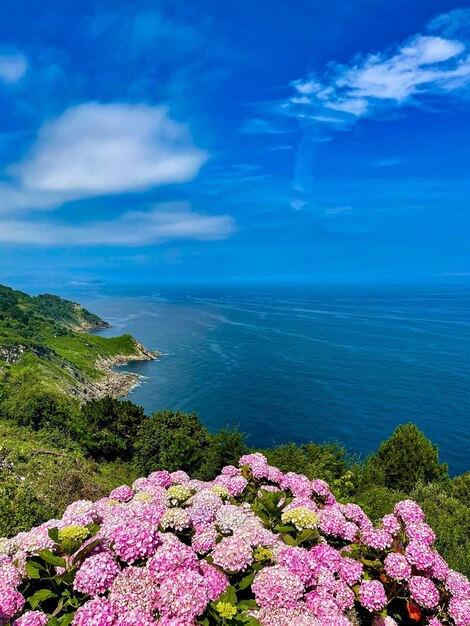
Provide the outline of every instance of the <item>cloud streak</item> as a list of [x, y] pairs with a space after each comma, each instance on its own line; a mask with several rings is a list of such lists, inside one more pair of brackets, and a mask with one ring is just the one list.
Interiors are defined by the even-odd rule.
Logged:
[[393, 49], [371, 54], [359, 55], [348, 65], [332, 62], [323, 76], [313, 74], [292, 83], [295, 93], [283, 107], [290, 116], [338, 126], [350, 125], [363, 118], [372, 118], [403, 107], [420, 107], [439, 97], [468, 93], [470, 82], [470, 36], [462, 25], [465, 20], [468, 28], [470, 11], [457, 11], [439, 16], [430, 23], [429, 28], [433, 34], [416, 34]]
[[127, 212], [113, 220], [92, 222], [73, 225], [57, 221], [6, 220], [0, 220], [0, 242], [7, 244], [65, 247], [76, 246], [110, 246], [141, 247], [176, 240], [190, 240], [207, 241], [225, 239], [238, 230], [234, 219], [228, 215], [212, 216], [192, 211], [188, 203], [168, 203], [156, 206], [148, 212]]

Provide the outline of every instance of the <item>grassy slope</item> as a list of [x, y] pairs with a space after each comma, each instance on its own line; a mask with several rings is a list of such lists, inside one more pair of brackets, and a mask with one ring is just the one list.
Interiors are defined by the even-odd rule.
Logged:
[[[108, 324], [76, 303], [47, 294], [33, 297], [0, 285], [0, 368], [17, 370], [25, 366], [33, 366], [39, 370], [46, 387], [65, 390], [77, 381], [72, 373], [96, 381], [104, 375], [94, 365], [99, 357], [106, 358], [122, 355], [135, 355], [133, 339], [130, 335], [108, 338], [76, 331], [85, 329], [106, 328]], [[6, 364], [6, 357], [1, 355], [2, 348], [12, 350], [19, 346], [26, 352], [19, 360], [12, 364]]]
[[137, 477], [134, 469], [128, 464], [120, 462], [109, 463], [103, 462], [98, 463], [84, 457], [77, 447], [68, 439], [57, 440], [57, 433], [53, 434], [41, 431], [33, 431], [25, 427], [18, 426], [8, 421], [0, 420], [0, 456], [15, 464], [13, 470], [16, 475], [24, 477], [26, 482], [34, 486], [35, 494], [45, 505], [57, 514], [62, 512], [68, 504], [78, 499], [97, 498], [107, 494], [115, 487], [125, 483], [130, 484]]

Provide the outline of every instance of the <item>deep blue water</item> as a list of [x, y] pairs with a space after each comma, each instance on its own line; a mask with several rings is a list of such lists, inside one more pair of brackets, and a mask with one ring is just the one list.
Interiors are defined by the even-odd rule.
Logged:
[[129, 396], [149, 412], [166, 407], [197, 412], [204, 424], [212, 430], [234, 424], [249, 435], [250, 444], [266, 446], [279, 443], [334, 440], [343, 443], [349, 451], [367, 455], [392, 433], [397, 424], [413, 420], [439, 448], [441, 460], [447, 461], [453, 474], [469, 470], [470, 400], [470, 287], [399, 287], [339, 287], [218, 289], [214, 288], [126, 288], [71, 294], [90, 309], [112, 323], [113, 328], [104, 334], [131, 333], [149, 347], [166, 353], [156, 362], [131, 363], [124, 368], [147, 377]]

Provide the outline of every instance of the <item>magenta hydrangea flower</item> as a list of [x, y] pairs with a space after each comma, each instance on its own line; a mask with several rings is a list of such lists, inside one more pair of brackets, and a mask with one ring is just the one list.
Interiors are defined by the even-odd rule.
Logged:
[[412, 598], [421, 606], [428, 609], [432, 609], [436, 607], [439, 602], [440, 597], [439, 592], [434, 583], [427, 578], [420, 576], [412, 576], [409, 581], [408, 584]]
[[28, 611], [19, 618], [13, 622], [13, 626], [44, 626], [48, 621], [48, 616], [44, 613], [40, 611]]
[[320, 564], [314, 559], [309, 551], [300, 547], [286, 547], [282, 549], [277, 557], [277, 564], [285, 567], [293, 574], [297, 575], [304, 585], [309, 586], [313, 584], [320, 571]]
[[359, 588], [359, 598], [360, 602], [365, 608], [371, 612], [377, 612], [382, 610], [387, 605], [387, 598], [384, 587], [380, 581], [374, 580], [363, 580]]
[[363, 532], [361, 540], [363, 544], [374, 549], [379, 550], [385, 550], [386, 548], [390, 548], [393, 542], [393, 537], [382, 529], [370, 529]]
[[158, 548], [152, 558], [148, 560], [147, 566], [154, 580], [159, 583], [163, 582], [167, 577], [180, 570], [198, 570], [199, 563], [197, 555], [191, 547], [187, 546], [174, 536], [165, 534], [162, 538], [162, 543]]
[[131, 564], [138, 560], [150, 557], [155, 551], [159, 545], [158, 532], [158, 528], [149, 523], [146, 523], [142, 520], [134, 520], [125, 525], [118, 526], [111, 534], [111, 539], [114, 550], [121, 560], [127, 563]]
[[222, 594], [225, 592], [230, 583], [229, 577], [218, 569], [204, 560], [199, 563], [200, 572], [203, 576], [205, 582], [207, 586], [209, 600], [214, 601]]
[[0, 566], [0, 590], [4, 590], [10, 588], [15, 588], [19, 586], [21, 579], [17, 568], [8, 560], [5, 560]]
[[109, 553], [104, 552], [96, 555], [91, 556], [85, 560], [76, 574], [73, 585], [74, 589], [83, 593], [93, 596], [104, 593], [110, 587], [120, 570], [119, 566], [114, 559]]
[[448, 612], [454, 621], [457, 626], [470, 626], [470, 600], [466, 600], [455, 597], [450, 600], [448, 607]]
[[109, 626], [113, 624], [116, 616], [109, 601], [104, 598], [98, 597], [87, 602], [81, 607], [77, 611], [72, 622], [72, 626]]
[[407, 580], [411, 577], [412, 571], [411, 567], [405, 556], [399, 553], [389, 553], [384, 560], [384, 568], [387, 575], [399, 582]]
[[110, 500], [116, 500], [120, 502], [126, 502], [131, 500], [134, 496], [134, 491], [130, 487], [126, 485], [122, 485], [112, 490], [109, 496]]
[[446, 586], [453, 595], [465, 599], [470, 600], [470, 581], [462, 574], [453, 570], [449, 570], [446, 576], [445, 583]]
[[344, 581], [351, 586], [358, 583], [361, 579], [363, 574], [363, 567], [362, 563], [360, 563], [349, 557], [344, 557], [340, 560], [338, 571], [340, 579]]
[[160, 471], [156, 471], [150, 474], [147, 479], [151, 484], [155, 486], [167, 488], [172, 485], [171, 475], [166, 471], [162, 470]]
[[419, 522], [417, 523], [411, 523], [407, 525], [406, 531], [411, 540], [416, 540], [423, 544], [430, 546], [435, 542], [436, 537], [434, 532], [429, 525], [423, 522]]
[[398, 518], [394, 514], [390, 514], [384, 516], [381, 521], [382, 521], [382, 528], [385, 532], [394, 537], [398, 534], [401, 529], [401, 524]]
[[433, 551], [426, 545], [412, 539], [409, 543], [405, 551], [406, 558], [410, 564], [415, 566], [422, 571], [433, 567], [435, 561]]
[[252, 454], [245, 455], [240, 458], [239, 463], [241, 467], [248, 465], [254, 477], [258, 479], [267, 478], [269, 472], [268, 467], [267, 459], [260, 453], [254, 453]]
[[395, 505], [394, 510], [395, 515], [401, 518], [405, 524], [416, 523], [424, 521], [425, 516], [424, 513], [417, 503], [411, 500], [407, 500], [399, 502]]

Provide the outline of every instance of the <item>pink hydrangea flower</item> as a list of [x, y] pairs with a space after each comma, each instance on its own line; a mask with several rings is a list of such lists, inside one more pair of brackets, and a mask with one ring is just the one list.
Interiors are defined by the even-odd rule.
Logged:
[[411, 577], [412, 571], [411, 567], [405, 556], [399, 553], [389, 553], [384, 560], [385, 571], [387, 575], [399, 582], [407, 580]]
[[131, 500], [134, 496], [134, 491], [130, 487], [126, 485], [121, 485], [123, 486], [118, 487], [111, 491], [109, 498], [112, 500], [116, 500], [120, 502], [126, 502]]
[[116, 616], [109, 601], [104, 598], [98, 597], [87, 602], [81, 607], [77, 611], [72, 622], [72, 626], [109, 626], [113, 624]]
[[253, 553], [251, 545], [242, 537], [234, 536], [230, 536], [224, 538], [214, 549], [211, 555], [214, 563], [229, 572], [236, 572], [245, 570], [253, 561]]
[[421, 606], [428, 609], [432, 609], [436, 607], [440, 600], [439, 592], [434, 583], [427, 578], [420, 576], [412, 576], [408, 583], [411, 595], [412, 598]]
[[291, 608], [295, 607], [298, 601], [302, 596], [305, 589], [299, 577], [284, 566], [276, 565], [277, 566], [267, 567], [257, 573], [252, 584], [252, 589], [259, 606], [263, 608]]
[[10, 588], [0, 590], [0, 621], [7, 621], [12, 618], [23, 608], [25, 601], [24, 597], [17, 591]]
[[395, 515], [401, 518], [405, 524], [423, 522], [425, 517], [424, 513], [417, 503], [411, 500], [406, 500], [400, 502], [395, 505], [394, 510]]
[[104, 593], [109, 588], [120, 571], [120, 567], [109, 553], [104, 552], [99, 554], [91, 556], [85, 560], [76, 574], [73, 585], [74, 589], [83, 593], [93, 596]]
[[382, 610], [387, 605], [387, 598], [384, 587], [380, 581], [374, 580], [364, 580], [359, 587], [359, 599], [361, 604], [368, 610], [372, 612], [376, 611], [377, 612]]
[[48, 616], [44, 613], [40, 611], [28, 611], [19, 618], [13, 622], [13, 626], [44, 626], [48, 621]]

